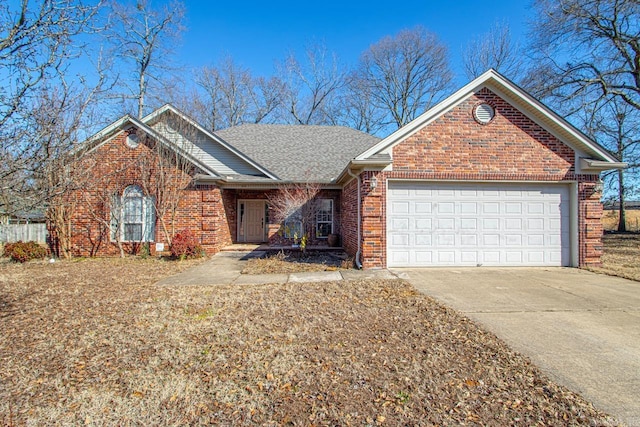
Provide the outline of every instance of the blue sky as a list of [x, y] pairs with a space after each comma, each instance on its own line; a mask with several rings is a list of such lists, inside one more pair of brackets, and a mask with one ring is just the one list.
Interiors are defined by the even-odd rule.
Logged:
[[449, 49], [452, 66], [459, 86], [466, 82], [461, 63], [461, 56], [468, 41], [486, 32], [497, 21], [509, 23], [514, 40], [526, 43], [527, 22], [532, 18], [531, 0], [498, 0], [485, 3], [485, 7], [479, 7], [479, 2], [469, 0], [447, 1], [414, 0], [398, 2], [328, 0], [321, 2], [297, 1], [245, 1], [224, 3], [204, 0], [189, 0], [185, 2], [187, 10], [186, 30], [184, 34], [177, 61], [191, 67], [212, 65], [228, 54], [239, 64], [252, 70], [255, 75], [273, 75], [275, 62], [286, 57], [288, 52], [302, 52], [305, 45], [322, 41], [330, 51], [334, 51], [345, 66], [354, 64], [363, 50], [386, 35], [393, 35], [402, 29], [422, 25], [439, 36]]

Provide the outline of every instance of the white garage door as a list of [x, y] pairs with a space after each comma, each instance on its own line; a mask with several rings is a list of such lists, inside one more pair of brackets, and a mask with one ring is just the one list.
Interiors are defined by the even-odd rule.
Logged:
[[418, 266], [570, 266], [569, 210], [569, 187], [565, 185], [521, 184], [462, 184], [389, 181], [387, 207], [387, 253], [389, 267]]

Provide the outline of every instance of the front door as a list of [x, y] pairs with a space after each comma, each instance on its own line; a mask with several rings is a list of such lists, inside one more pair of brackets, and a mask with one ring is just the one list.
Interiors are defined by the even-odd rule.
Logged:
[[238, 235], [238, 241], [245, 242], [263, 242], [265, 239], [265, 200], [246, 200], [239, 202], [240, 217]]

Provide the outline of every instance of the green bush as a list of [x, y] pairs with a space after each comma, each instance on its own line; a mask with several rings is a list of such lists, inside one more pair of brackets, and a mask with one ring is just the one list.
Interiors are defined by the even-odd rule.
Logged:
[[42, 259], [46, 257], [48, 253], [47, 249], [33, 241], [25, 242], [20, 241], [13, 243], [6, 243], [4, 247], [3, 256], [8, 257], [14, 261], [22, 263], [36, 259]]
[[170, 249], [172, 257], [178, 259], [197, 258], [203, 256], [203, 250], [195, 235], [188, 228], [179, 232], [173, 237]]

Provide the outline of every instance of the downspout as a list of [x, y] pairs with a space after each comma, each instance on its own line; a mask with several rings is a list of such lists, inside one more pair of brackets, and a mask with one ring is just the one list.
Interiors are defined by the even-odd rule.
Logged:
[[349, 175], [357, 180], [357, 235], [357, 250], [355, 258], [355, 264], [358, 269], [362, 269], [362, 265], [360, 261], [361, 249], [361, 206], [361, 184], [360, 175], [354, 175], [349, 167], [347, 168], [347, 172]]

